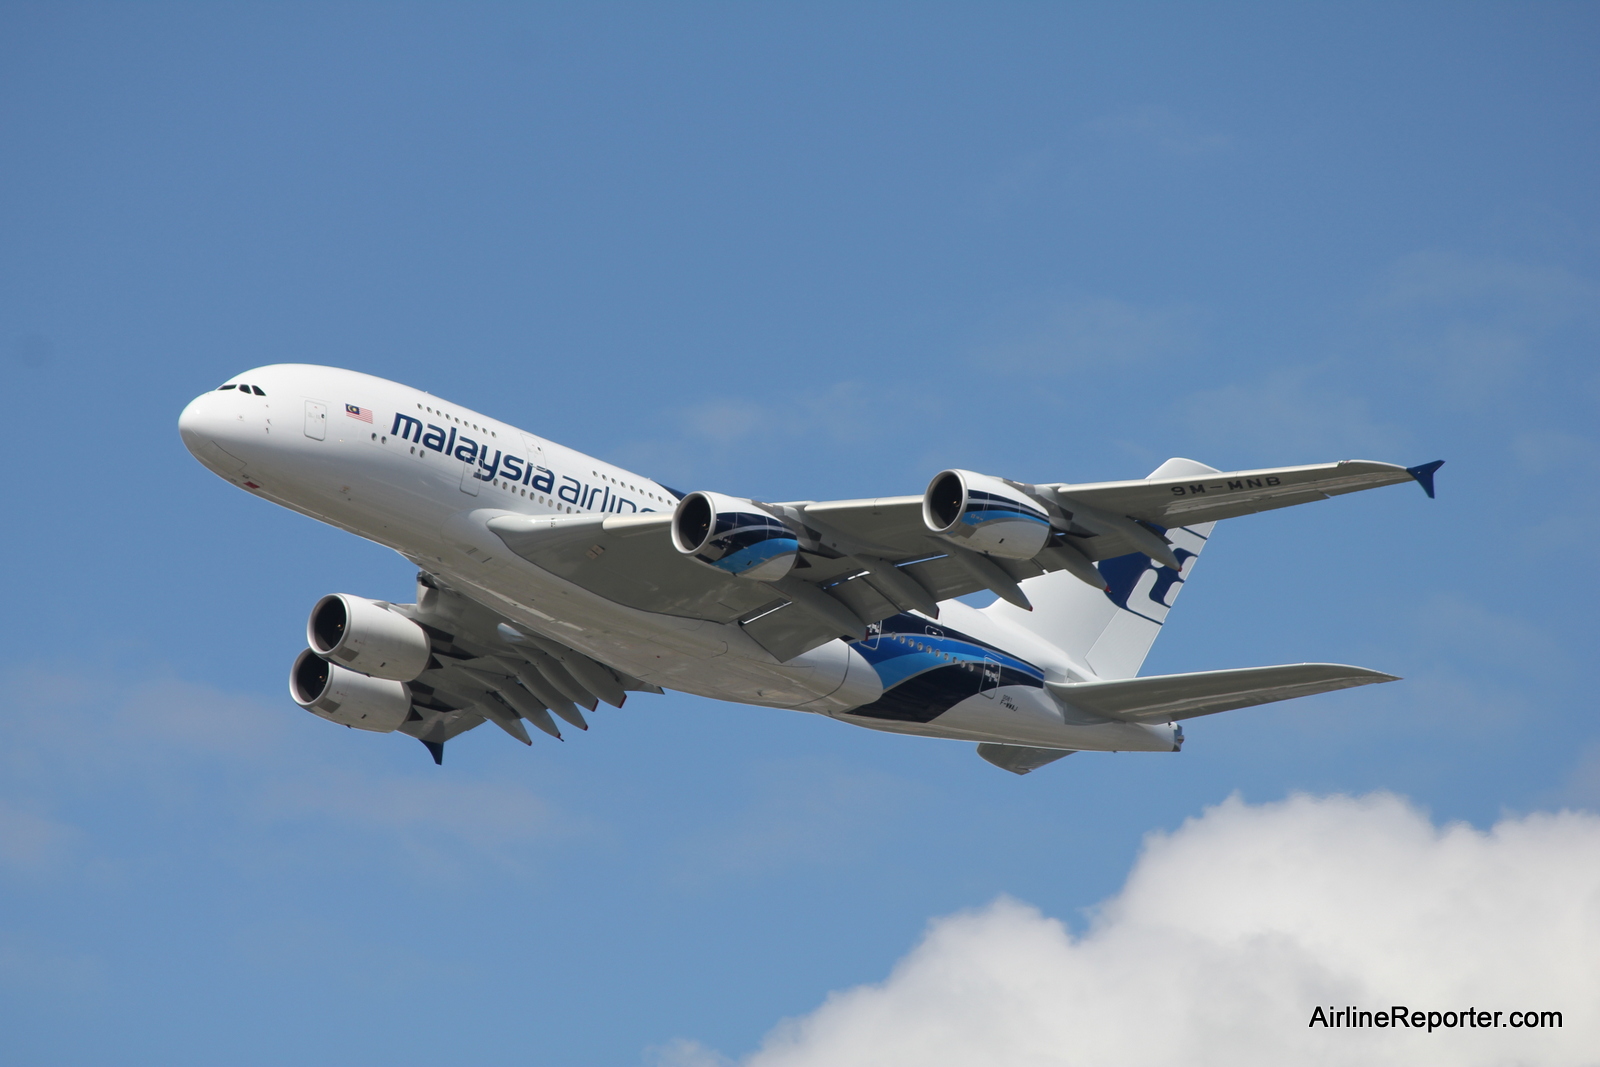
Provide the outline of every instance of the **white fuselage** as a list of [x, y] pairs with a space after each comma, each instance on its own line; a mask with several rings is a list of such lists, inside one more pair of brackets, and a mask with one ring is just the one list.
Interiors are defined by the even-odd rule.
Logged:
[[[494, 611], [653, 685], [729, 701], [818, 712], [875, 728], [928, 735], [1067, 748], [1169, 750], [1172, 731], [1101, 720], [1075, 722], [1040, 688], [965, 700], [929, 724], [885, 721], [847, 714], [883, 695], [884, 682], [860, 651], [845, 641], [833, 641], [786, 663], [779, 663], [737, 625], [648, 612], [615, 603], [515, 556], [484, 524], [493, 516], [672, 512], [678, 497], [657, 482], [419, 390], [361, 373], [319, 366], [284, 364], [255, 369], [234, 378], [235, 388], [207, 392], [190, 403], [179, 420], [185, 444], [211, 471], [258, 496], [389, 547]], [[1064, 654], [955, 601], [942, 605], [944, 624], [1007, 648], [1057, 679], [1083, 667], [1064, 661]]]

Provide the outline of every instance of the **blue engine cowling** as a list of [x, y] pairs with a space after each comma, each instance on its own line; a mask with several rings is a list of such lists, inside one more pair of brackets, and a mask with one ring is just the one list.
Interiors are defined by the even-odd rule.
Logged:
[[795, 533], [780, 520], [747, 499], [734, 498], [714, 493], [696, 492], [682, 498], [675, 511], [672, 524], [672, 538], [678, 551], [727, 574], [762, 581], [778, 580], [788, 574], [797, 559], [799, 547]]
[[1027, 494], [999, 479], [963, 470], [946, 470], [934, 477], [925, 493], [922, 510], [926, 526], [932, 533], [952, 543], [975, 551], [1011, 559], [1030, 559], [1044, 547], [1052, 533], [1050, 518], [1042, 506]]

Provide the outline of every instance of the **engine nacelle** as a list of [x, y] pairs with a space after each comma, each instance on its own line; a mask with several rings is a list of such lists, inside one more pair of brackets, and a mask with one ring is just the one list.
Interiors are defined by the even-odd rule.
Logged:
[[385, 608], [375, 601], [346, 594], [333, 594], [318, 600], [307, 621], [307, 642], [316, 654], [372, 677], [400, 681], [412, 681], [426, 669], [431, 655], [429, 636], [417, 623]]
[[374, 677], [344, 668], [323, 658], [310, 648], [298, 655], [291, 671], [290, 692], [292, 699], [303, 708], [332, 722], [374, 732], [392, 732], [407, 720], [413, 698], [407, 685], [399, 681]]
[[923, 501], [923, 518], [928, 529], [939, 537], [971, 550], [1011, 559], [1030, 559], [1044, 547], [1052, 533], [1050, 518], [1042, 506], [1025, 493], [996, 478], [963, 470], [945, 470], [930, 482]]
[[672, 538], [678, 551], [725, 573], [754, 580], [773, 581], [788, 575], [798, 557], [799, 545], [795, 533], [780, 520], [747, 499], [734, 498], [714, 493], [694, 492], [680, 500], [673, 517]]

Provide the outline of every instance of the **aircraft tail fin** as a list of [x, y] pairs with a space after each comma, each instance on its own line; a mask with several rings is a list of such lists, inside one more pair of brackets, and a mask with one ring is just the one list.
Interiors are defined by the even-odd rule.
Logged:
[[[1176, 571], [1139, 552], [1100, 561], [1096, 565], [1109, 587], [1102, 591], [1061, 570], [1023, 581], [1021, 586], [1034, 609], [1031, 613], [1000, 600], [983, 610], [995, 620], [1032, 633], [1068, 653], [1102, 679], [1132, 678], [1137, 674], [1215, 524], [1211, 522], [1164, 531], [1182, 568]], [[1173, 458], [1147, 476], [1156, 480], [1214, 473], [1216, 469], [1189, 459]]]

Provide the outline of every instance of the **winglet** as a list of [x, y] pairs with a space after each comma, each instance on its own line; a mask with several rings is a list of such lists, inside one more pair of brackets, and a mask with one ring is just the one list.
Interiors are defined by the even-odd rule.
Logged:
[[1420, 484], [1430, 499], [1435, 498], [1434, 473], [1444, 464], [1443, 459], [1417, 466], [1406, 468], [1407, 472]]
[[435, 742], [424, 740], [421, 743], [428, 749], [436, 765], [442, 765], [442, 759], [444, 746], [442, 742]]

